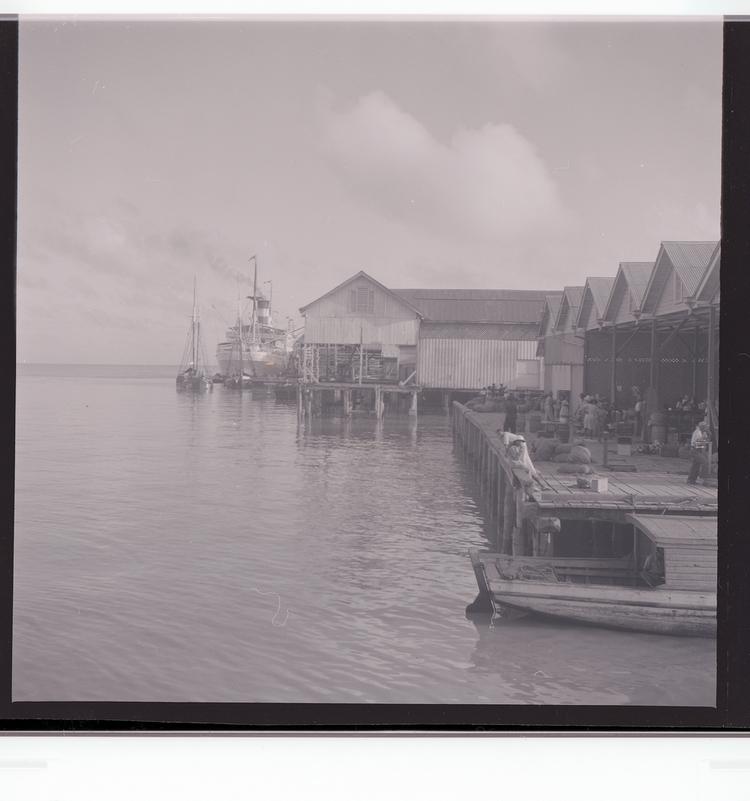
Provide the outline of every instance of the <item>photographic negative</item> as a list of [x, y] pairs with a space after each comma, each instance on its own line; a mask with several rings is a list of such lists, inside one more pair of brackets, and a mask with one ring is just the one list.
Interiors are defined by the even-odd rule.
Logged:
[[18, 329], [13, 664], [13, 701], [715, 706], [716, 628], [722, 29], [721, 20], [101, 20], [31, 19], [19, 23]]

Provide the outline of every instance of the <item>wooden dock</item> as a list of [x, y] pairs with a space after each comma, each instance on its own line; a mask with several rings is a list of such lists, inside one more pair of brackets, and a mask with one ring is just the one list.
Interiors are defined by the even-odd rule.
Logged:
[[[535, 463], [536, 478], [525, 467], [510, 458], [500, 432], [504, 418], [503, 414], [473, 412], [455, 401], [452, 406], [452, 426], [454, 446], [465, 455], [478, 482], [487, 517], [499, 552], [516, 555], [545, 553], [543, 541], [549, 542], [550, 533], [564, 520], [593, 520], [627, 523], [629, 514], [717, 515], [718, 495], [716, 487], [686, 484], [689, 465], [685, 460], [635, 454], [626, 459], [635, 468], [635, 472], [620, 472], [603, 469], [603, 444], [586, 440], [585, 445], [592, 453], [592, 467], [595, 474], [608, 477], [608, 492], [595, 492], [577, 487], [577, 475], [557, 473], [558, 464], [546, 462]], [[617, 459], [614, 443], [609, 444], [610, 463]], [[534, 435], [522, 435], [530, 440]]]
[[366, 410], [374, 414], [377, 419], [381, 419], [385, 414], [387, 398], [391, 400], [405, 397], [409, 399], [408, 414], [417, 415], [419, 387], [377, 383], [300, 382], [297, 386], [297, 407], [298, 419], [310, 419], [321, 414], [325, 407], [340, 406], [344, 416], [349, 417], [355, 412], [354, 395], [364, 400]]

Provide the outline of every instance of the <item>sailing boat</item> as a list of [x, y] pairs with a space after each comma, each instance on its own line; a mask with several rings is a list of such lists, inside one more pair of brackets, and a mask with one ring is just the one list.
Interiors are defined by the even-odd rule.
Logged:
[[176, 387], [178, 391], [202, 392], [212, 387], [212, 383], [207, 376], [203, 366], [206, 362], [200, 339], [200, 324], [196, 296], [196, 280], [194, 277], [193, 307], [191, 322], [183, 355], [176, 381]]

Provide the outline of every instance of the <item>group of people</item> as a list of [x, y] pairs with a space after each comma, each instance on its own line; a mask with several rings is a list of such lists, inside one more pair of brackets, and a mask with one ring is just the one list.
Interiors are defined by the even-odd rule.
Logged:
[[579, 421], [585, 437], [601, 440], [606, 426], [609, 421], [611, 411], [608, 403], [597, 395], [587, 395], [581, 394], [579, 407], [577, 413]]
[[551, 392], [545, 395], [542, 403], [543, 421], [548, 422], [556, 422], [567, 423], [569, 420], [570, 412], [569, 403], [566, 398], [555, 398]]

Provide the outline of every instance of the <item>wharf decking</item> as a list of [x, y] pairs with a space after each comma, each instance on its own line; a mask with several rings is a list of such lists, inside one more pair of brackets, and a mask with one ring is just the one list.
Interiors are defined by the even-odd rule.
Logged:
[[[686, 484], [689, 462], [683, 459], [639, 454], [618, 458], [616, 443], [609, 442], [608, 461], [610, 465], [623, 463], [635, 466], [635, 472], [616, 472], [603, 467], [603, 442], [584, 440], [591, 453], [593, 473], [608, 478], [608, 492], [595, 492], [577, 487], [577, 475], [558, 473], [559, 464], [551, 462], [534, 462], [538, 480], [518, 463], [510, 460], [498, 429], [502, 429], [504, 414], [473, 412], [455, 401], [452, 406], [452, 422], [454, 443], [465, 455], [472, 467], [488, 510], [491, 525], [497, 524], [497, 544], [505, 543], [504, 552], [509, 553], [512, 538], [519, 539], [527, 521], [535, 528], [552, 518], [573, 519], [600, 519], [626, 523], [628, 513], [717, 515], [718, 495], [716, 487]], [[524, 434], [530, 446], [535, 435]], [[512, 548], [513, 553], [523, 552]]]

